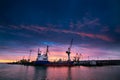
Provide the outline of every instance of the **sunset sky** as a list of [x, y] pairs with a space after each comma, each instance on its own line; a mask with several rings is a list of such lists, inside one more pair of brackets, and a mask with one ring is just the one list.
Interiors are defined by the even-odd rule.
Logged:
[[87, 59], [88, 55], [90, 59], [120, 59], [120, 0], [0, 0], [0, 62], [5, 62], [19, 60], [23, 58], [23, 57], [27, 59], [29, 54], [29, 51], [32, 50], [31, 60], [35, 60], [37, 56], [37, 49], [40, 48], [40, 50], [44, 53], [46, 49], [46, 46], [49, 45], [49, 60], [55, 60], [60, 58], [65, 59], [67, 59], [67, 54], [65, 53], [68, 48], [70, 44], [71, 39], [73, 38], [73, 45], [71, 51], [71, 58], [75, 57], [76, 52], [83, 55], [83, 59]]

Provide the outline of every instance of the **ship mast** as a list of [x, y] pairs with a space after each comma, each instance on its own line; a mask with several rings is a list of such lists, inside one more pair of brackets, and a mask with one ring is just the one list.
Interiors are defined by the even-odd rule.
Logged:
[[49, 49], [48, 51], [49, 46], [47, 44], [46, 53], [45, 55], [48, 56]]
[[70, 45], [68, 49], [69, 50], [65, 52], [68, 54], [68, 61], [70, 61], [70, 56], [72, 44], [73, 43], [73, 39], [72, 38]]
[[38, 47], [38, 55], [41, 55], [40, 50]]

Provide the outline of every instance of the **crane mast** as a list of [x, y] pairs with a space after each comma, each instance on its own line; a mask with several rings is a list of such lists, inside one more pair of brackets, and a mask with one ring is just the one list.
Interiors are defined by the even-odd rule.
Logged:
[[65, 52], [68, 54], [68, 61], [70, 61], [70, 56], [72, 44], [73, 43], [73, 39], [72, 38], [70, 45], [70, 47], [68, 47], [68, 51]]
[[32, 50], [31, 49], [28, 57], [28, 62], [30, 62], [31, 54]]
[[48, 55], [49, 49], [48, 51], [49, 46], [47, 44], [46, 54], [44, 55], [48, 56]]

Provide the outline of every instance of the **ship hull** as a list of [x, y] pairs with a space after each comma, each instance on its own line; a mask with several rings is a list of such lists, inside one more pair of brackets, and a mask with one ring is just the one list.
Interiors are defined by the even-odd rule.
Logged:
[[39, 66], [59, 66], [57, 67], [62, 66], [74, 66], [73, 62], [55, 62], [43, 61], [36, 61], [34, 64], [34, 65]]
[[50, 64], [50, 62], [48, 61], [35, 61], [34, 65], [39, 66], [44, 66]]

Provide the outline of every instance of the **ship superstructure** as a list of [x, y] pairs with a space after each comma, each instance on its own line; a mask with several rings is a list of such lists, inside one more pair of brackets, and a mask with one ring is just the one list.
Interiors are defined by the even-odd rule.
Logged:
[[48, 51], [49, 46], [48, 45], [45, 53], [46, 54], [42, 54], [42, 53], [38, 47], [38, 54], [37, 58], [35, 62], [35, 65], [45, 65], [49, 63], [48, 59], [48, 55], [49, 49]]
[[47, 45], [47, 49], [45, 54], [42, 54], [40, 50], [39, 49], [38, 47], [38, 54], [36, 62], [37, 61], [48, 61], [48, 47]]

